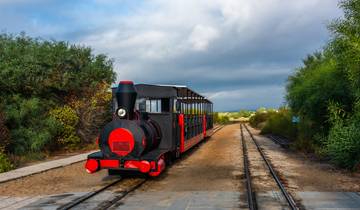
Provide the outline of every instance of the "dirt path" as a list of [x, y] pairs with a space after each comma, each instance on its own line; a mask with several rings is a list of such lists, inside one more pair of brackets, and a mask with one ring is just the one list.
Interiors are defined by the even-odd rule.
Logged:
[[84, 166], [84, 162], [80, 162], [69, 166], [48, 171], [43, 173], [37, 174], [16, 180], [0, 184], [0, 196], [26, 196], [47, 195], [64, 193], [69, 192], [84, 192], [93, 190], [106, 183], [104, 180], [107, 174], [106, 170], [93, 174], [89, 174], [85, 172]]
[[243, 170], [243, 164], [241, 146], [239, 124], [226, 126], [213, 136], [206, 142], [202, 144], [199, 148], [195, 148], [181, 160], [176, 163], [159, 178], [148, 182], [142, 190], [163, 191], [190, 191], [194, 190], [201, 191], [209, 191], [213, 190], [220, 191], [238, 191], [244, 188], [241, 178]]

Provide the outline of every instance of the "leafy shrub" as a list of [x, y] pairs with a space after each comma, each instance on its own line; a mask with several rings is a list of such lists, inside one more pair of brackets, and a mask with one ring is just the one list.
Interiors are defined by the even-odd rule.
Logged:
[[57, 140], [58, 144], [67, 146], [71, 148], [76, 147], [80, 142], [80, 138], [77, 136], [76, 131], [76, 127], [79, 121], [79, 118], [74, 110], [69, 106], [66, 105], [62, 107], [53, 108], [55, 109], [50, 110], [49, 115], [54, 119], [56, 119], [61, 126], [61, 129], [57, 136]]
[[279, 111], [271, 114], [266, 121], [264, 126], [261, 131], [261, 133], [265, 134], [270, 133], [280, 135], [285, 137], [289, 139], [295, 139], [296, 137], [296, 124], [295, 126], [293, 122], [292, 124], [292, 115], [290, 111], [286, 109], [282, 108], [283, 109], [279, 109]]
[[304, 62], [304, 66], [298, 69], [297, 73], [289, 78], [287, 89], [287, 101], [293, 112], [311, 121], [315, 124], [314, 129], [319, 128], [319, 132], [323, 130], [327, 131], [329, 127], [327, 123], [328, 117], [328, 105], [329, 101], [341, 102], [347, 110], [351, 109], [351, 103], [353, 96], [349, 88], [349, 84], [344, 73], [341, 69], [337, 68], [337, 64], [332, 55], [328, 53], [321, 54], [317, 53], [308, 57]]
[[99, 132], [102, 126], [107, 122], [111, 120], [111, 104], [112, 96], [110, 91], [108, 90], [109, 84], [105, 83], [99, 83], [95, 89], [95, 91], [84, 93], [87, 96], [82, 99], [74, 99], [70, 104], [76, 112], [79, 117], [79, 120], [77, 132], [78, 136], [81, 138], [82, 142], [89, 143], [93, 143]]
[[299, 151], [301, 151], [305, 153], [310, 153], [315, 152], [315, 146], [312, 140], [312, 139], [301, 138], [297, 138], [293, 143], [291, 146], [293, 148]]
[[250, 117], [253, 112], [254, 111], [245, 110], [241, 110], [238, 112], [239, 116], [239, 117], [243, 117], [246, 118]]
[[[13, 160], [17, 159], [22, 160], [23, 157], [32, 157], [36, 154], [50, 152], [61, 147], [71, 147], [80, 143], [80, 138], [85, 139], [89, 138], [88, 133], [82, 133], [82, 125], [84, 113], [104, 113], [99, 107], [105, 107], [103, 97], [105, 97], [99, 89], [103, 90], [108, 88], [115, 78], [115, 73], [113, 69], [113, 62], [104, 55], [94, 55], [89, 47], [73, 45], [66, 42], [31, 38], [23, 34], [17, 35], [0, 34], [0, 81], [0, 87], [1, 109], [5, 116], [5, 122], [0, 124], [0, 133], [8, 128], [10, 132], [10, 143], [7, 147], [6, 154]], [[76, 100], [85, 102], [80, 113], [71, 103], [70, 98], [76, 98]], [[92, 118], [87, 124], [91, 125], [99, 115], [91, 114]], [[52, 112], [52, 117], [50, 112], [58, 107], [67, 108]], [[1, 139], [0, 145], [8, 144]], [[73, 110], [69, 111], [68, 106]], [[92, 129], [89, 125], [87, 128]], [[92, 98], [96, 93], [96, 97]]]
[[91, 48], [82, 46], [72, 45], [66, 42], [60, 41], [47, 41], [43, 39], [36, 39], [26, 36], [24, 33], [16, 36], [0, 34], [0, 42], [1, 48], [0, 55], [1, 59], [0, 64], [0, 78], [7, 78], [0, 80], [0, 84], [1, 94], [7, 95], [18, 94], [25, 96], [35, 96], [41, 98], [45, 98], [59, 102], [68, 94], [74, 94], [81, 98], [82, 92], [89, 89], [93, 90], [100, 81], [112, 82], [115, 77], [112, 67], [112, 61], [102, 54], [96, 55], [92, 54]]
[[359, 164], [360, 160], [360, 148], [359, 144], [360, 134], [358, 130], [360, 123], [360, 67], [360, 41], [359, 37], [360, 31], [360, 0], [340, 0], [339, 5], [344, 11], [344, 16], [333, 21], [329, 26], [331, 32], [332, 38], [322, 51], [313, 53], [303, 60], [303, 64], [293, 75], [288, 78], [287, 91], [287, 101], [289, 106], [295, 114], [300, 116], [301, 120], [298, 126], [298, 133], [296, 145], [309, 150], [320, 151], [320, 153], [325, 155], [338, 165], [347, 168], [352, 168]]
[[7, 149], [10, 143], [10, 133], [8, 129], [5, 124], [5, 115], [0, 110], [0, 152], [4, 152], [8, 150]]
[[25, 99], [18, 95], [14, 95], [14, 96], [7, 99], [6, 103], [9, 104], [5, 107], [5, 111], [7, 119], [7, 125], [9, 126], [11, 138], [12, 140], [10, 146], [9, 151], [19, 155], [24, 154], [30, 151], [30, 150], [34, 152], [43, 150], [51, 141], [56, 133], [56, 126], [51, 126], [51, 120], [47, 119], [46, 113], [44, 113], [46, 110], [46, 103], [40, 99], [35, 97], [30, 99]]
[[257, 112], [251, 117], [250, 117], [249, 121], [250, 125], [256, 128], [258, 128], [260, 123], [261, 123], [265, 122], [268, 118], [268, 114], [264, 112]]
[[13, 169], [14, 166], [12, 165], [10, 161], [4, 153], [0, 152], [0, 173], [8, 171], [12, 169]]
[[50, 110], [49, 114], [53, 117], [64, 125], [67, 125], [72, 127], [76, 127], [79, 120], [78, 116], [76, 114], [75, 110], [74, 110], [69, 106], [66, 105], [62, 107], [53, 108], [55, 109]]
[[354, 167], [360, 163], [360, 134], [359, 129], [360, 123], [356, 122], [342, 123], [338, 122], [331, 128], [326, 144], [326, 151], [332, 160], [334, 162], [341, 167], [350, 168], [350, 169]]
[[241, 110], [238, 112], [231, 112], [227, 113], [229, 117], [230, 118], [235, 119], [246, 118], [250, 117], [250, 115], [254, 112], [246, 110], [245, 110]]
[[13, 166], [10, 161], [5, 154], [6, 150], [7, 152], [7, 147], [9, 146], [10, 142], [10, 133], [8, 129], [5, 124], [5, 118], [4, 114], [0, 111], [0, 173], [8, 171], [12, 169], [13, 167]]
[[219, 124], [226, 124], [230, 122], [230, 120], [229, 116], [223, 113], [221, 113], [215, 112], [213, 116], [214, 118], [214, 123]]
[[255, 112], [256, 113], [250, 116], [249, 122], [252, 127], [258, 128], [262, 128], [265, 124], [265, 123], [270, 117], [272, 115], [277, 112], [275, 111], [277, 110], [271, 109], [260, 108]]
[[325, 153], [330, 157], [333, 162], [342, 167], [351, 169], [360, 163], [360, 133], [358, 129], [360, 125], [360, 119], [358, 114], [358, 110], [355, 110], [356, 114], [349, 116], [347, 116], [345, 111], [344, 111], [339, 103], [330, 103], [329, 106], [330, 117], [330, 121], [332, 125], [328, 136], [325, 140]]

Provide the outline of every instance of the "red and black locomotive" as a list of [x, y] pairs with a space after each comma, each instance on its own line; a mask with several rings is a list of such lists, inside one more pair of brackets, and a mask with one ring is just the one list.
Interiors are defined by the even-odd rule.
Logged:
[[103, 128], [98, 139], [100, 151], [89, 155], [85, 167], [88, 173], [93, 173], [101, 169], [108, 169], [109, 174], [118, 174], [124, 171], [137, 171], [154, 176], [158, 176], [165, 168], [167, 160], [174, 157], [178, 157], [183, 153], [211, 134], [213, 127], [212, 103], [206, 98], [184, 86], [138, 84], [134, 85], [132, 81], [121, 81], [118, 86], [112, 89], [113, 100], [112, 104], [114, 113], [113, 120]]

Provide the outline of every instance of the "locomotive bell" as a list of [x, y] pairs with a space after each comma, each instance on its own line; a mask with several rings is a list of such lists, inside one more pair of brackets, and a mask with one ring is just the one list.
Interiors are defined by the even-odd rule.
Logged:
[[136, 100], [137, 94], [136, 89], [135, 91], [134, 85], [132, 81], [120, 81], [120, 82], [116, 91], [116, 97], [118, 105], [118, 109], [116, 110], [116, 114], [121, 118], [132, 120], [134, 116], [134, 108]]

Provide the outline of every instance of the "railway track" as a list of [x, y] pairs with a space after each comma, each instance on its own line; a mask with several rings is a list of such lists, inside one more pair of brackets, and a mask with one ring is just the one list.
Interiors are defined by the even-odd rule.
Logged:
[[[119, 178], [112, 182], [94, 191], [88, 193], [76, 199], [57, 208], [57, 210], [68, 210], [76, 208], [83, 204], [89, 200], [108, 190], [111, 190], [113, 187], [115, 190], [124, 179], [120, 177]], [[99, 203], [95, 209], [107, 209], [113, 206], [118, 202], [128, 195], [130, 193], [134, 191], [143, 185], [143, 184], [149, 179], [145, 178], [144, 179], [140, 179], [137, 183], [127, 189], [123, 191], [117, 192], [117, 196], [116, 194], [112, 199], [101, 201], [103, 202]], [[225, 125], [222, 125], [215, 127], [213, 132], [211, 136], [213, 135], [224, 127], [225, 127]]]
[[292, 143], [288, 140], [282, 137], [281, 137], [274, 135], [268, 135], [269, 138], [277, 144], [284, 148], [289, 148], [291, 144]]
[[[124, 180], [121, 178], [118, 179], [108, 184], [107, 185], [96, 190], [88, 193], [76, 199], [57, 208], [57, 210], [67, 210], [75, 208], [79, 206], [92, 198], [99, 195], [99, 194], [103, 193], [107, 190], [111, 190], [112, 188], [116, 189], [116, 187]], [[144, 184], [147, 180], [148, 179], [139, 179], [139, 181], [134, 185], [123, 191], [116, 193], [118, 194], [111, 199], [102, 201], [95, 209], [106, 209], [110, 207], [119, 201], [130, 193], [134, 191]]]
[[212, 134], [209, 136], [212, 136], [213, 135], [224, 127], [225, 127], [225, 125], [221, 125], [216, 127], [215, 127]]
[[266, 157], [262, 149], [250, 131], [245, 124], [240, 124], [241, 136], [242, 144], [243, 148], [244, 162], [244, 171], [246, 180], [247, 192], [248, 203], [249, 209], [254, 210], [258, 209], [258, 206], [254, 192], [252, 184], [250, 168], [247, 147], [245, 142], [244, 131], [243, 127], [247, 131], [252, 141], [255, 145], [257, 149], [257, 150], [264, 161], [272, 177], [276, 183], [285, 199], [290, 209], [295, 210], [299, 209], [298, 208], [294, 200], [290, 194], [286, 189], [270, 163]]

